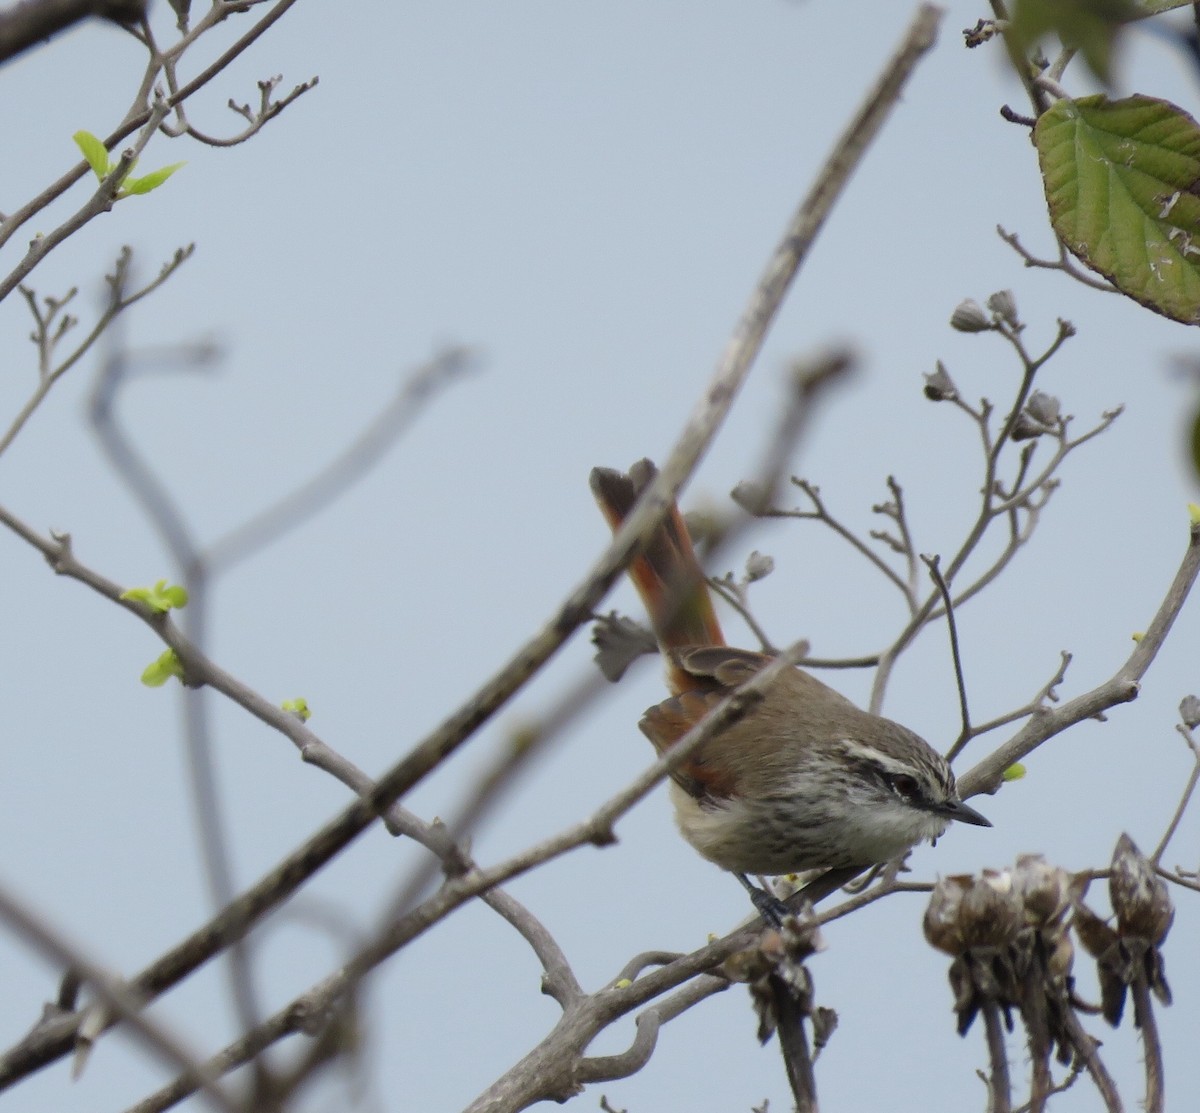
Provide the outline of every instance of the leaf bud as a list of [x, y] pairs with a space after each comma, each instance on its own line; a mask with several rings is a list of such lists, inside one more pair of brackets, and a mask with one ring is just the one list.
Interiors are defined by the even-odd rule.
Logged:
[[1179, 711], [1182, 721], [1190, 730], [1200, 726], [1200, 698], [1194, 695], [1188, 695], [1180, 702]]

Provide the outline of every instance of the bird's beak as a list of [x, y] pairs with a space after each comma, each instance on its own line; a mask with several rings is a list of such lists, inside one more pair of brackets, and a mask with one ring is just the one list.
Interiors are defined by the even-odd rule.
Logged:
[[943, 805], [942, 814], [953, 820], [977, 826], [988, 827], [992, 826], [989, 820], [980, 813], [959, 799], [950, 799]]

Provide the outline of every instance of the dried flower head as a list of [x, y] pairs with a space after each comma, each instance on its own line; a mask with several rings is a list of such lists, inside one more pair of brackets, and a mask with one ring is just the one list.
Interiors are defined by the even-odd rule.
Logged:
[[1059, 419], [1061, 408], [1059, 398], [1042, 391], [1035, 391], [1030, 395], [1025, 408], [1027, 413], [1036, 421], [1046, 426], [1051, 427], [1055, 425]]
[[1022, 327], [1018, 317], [1014, 296], [1011, 290], [1005, 289], [992, 294], [987, 301], [987, 307], [1013, 329], [1018, 330]]
[[958, 396], [958, 391], [941, 360], [937, 360], [935, 371], [924, 375], [925, 382], [924, 393], [929, 400], [938, 401], [955, 400]]
[[1025, 923], [1039, 930], [1058, 927], [1065, 921], [1072, 907], [1074, 877], [1071, 873], [1051, 864], [1040, 854], [1019, 855], [1012, 874], [1013, 884], [1023, 903]]
[[747, 582], [754, 582], [762, 579], [773, 573], [775, 566], [774, 559], [770, 556], [759, 552], [755, 550], [750, 553], [745, 564], [745, 574]]
[[1121, 834], [1113, 855], [1109, 885], [1111, 903], [1118, 922], [1118, 931], [1121, 936], [1139, 938], [1156, 947], [1162, 943], [1169, 931], [1174, 917], [1174, 909], [1166, 883], [1157, 876], [1152, 865], [1143, 855], [1127, 834]]
[[950, 326], [958, 331], [971, 333], [994, 330], [995, 326], [993, 322], [978, 303], [971, 299], [966, 299], [955, 308], [950, 319]]

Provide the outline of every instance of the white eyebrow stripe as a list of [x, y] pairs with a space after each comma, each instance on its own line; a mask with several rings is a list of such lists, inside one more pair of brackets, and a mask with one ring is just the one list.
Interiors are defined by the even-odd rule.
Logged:
[[866, 759], [888, 770], [907, 771], [908, 767], [906, 763], [899, 761], [868, 745], [849, 738], [843, 738], [838, 741], [849, 756]]

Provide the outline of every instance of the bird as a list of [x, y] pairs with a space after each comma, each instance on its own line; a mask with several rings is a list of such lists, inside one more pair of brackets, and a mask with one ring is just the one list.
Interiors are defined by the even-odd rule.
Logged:
[[[751, 895], [757, 908], [777, 921], [778, 902], [748, 881], [747, 875], [780, 875], [818, 869], [865, 868], [895, 859], [923, 840], [937, 840], [953, 821], [990, 828], [991, 822], [960, 798], [951, 766], [930, 744], [901, 724], [868, 712], [803, 669], [785, 668], [745, 713], [704, 741], [672, 772], [669, 790], [680, 834], [702, 857], [733, 874]], [[728, 646], [714, 610], [707, 582], [678, 506], [674, 504], [628, 572], [645, 606], [664, 662], [670, 696], [645, 711], [638, 726], [661, 757], [719, 704], [774, 660], [769, 654]], [[597, 466], [590, 474], [591, 491], [615, 534], [658, 472], [651, 461], [643, 458], [626, 472]]]

